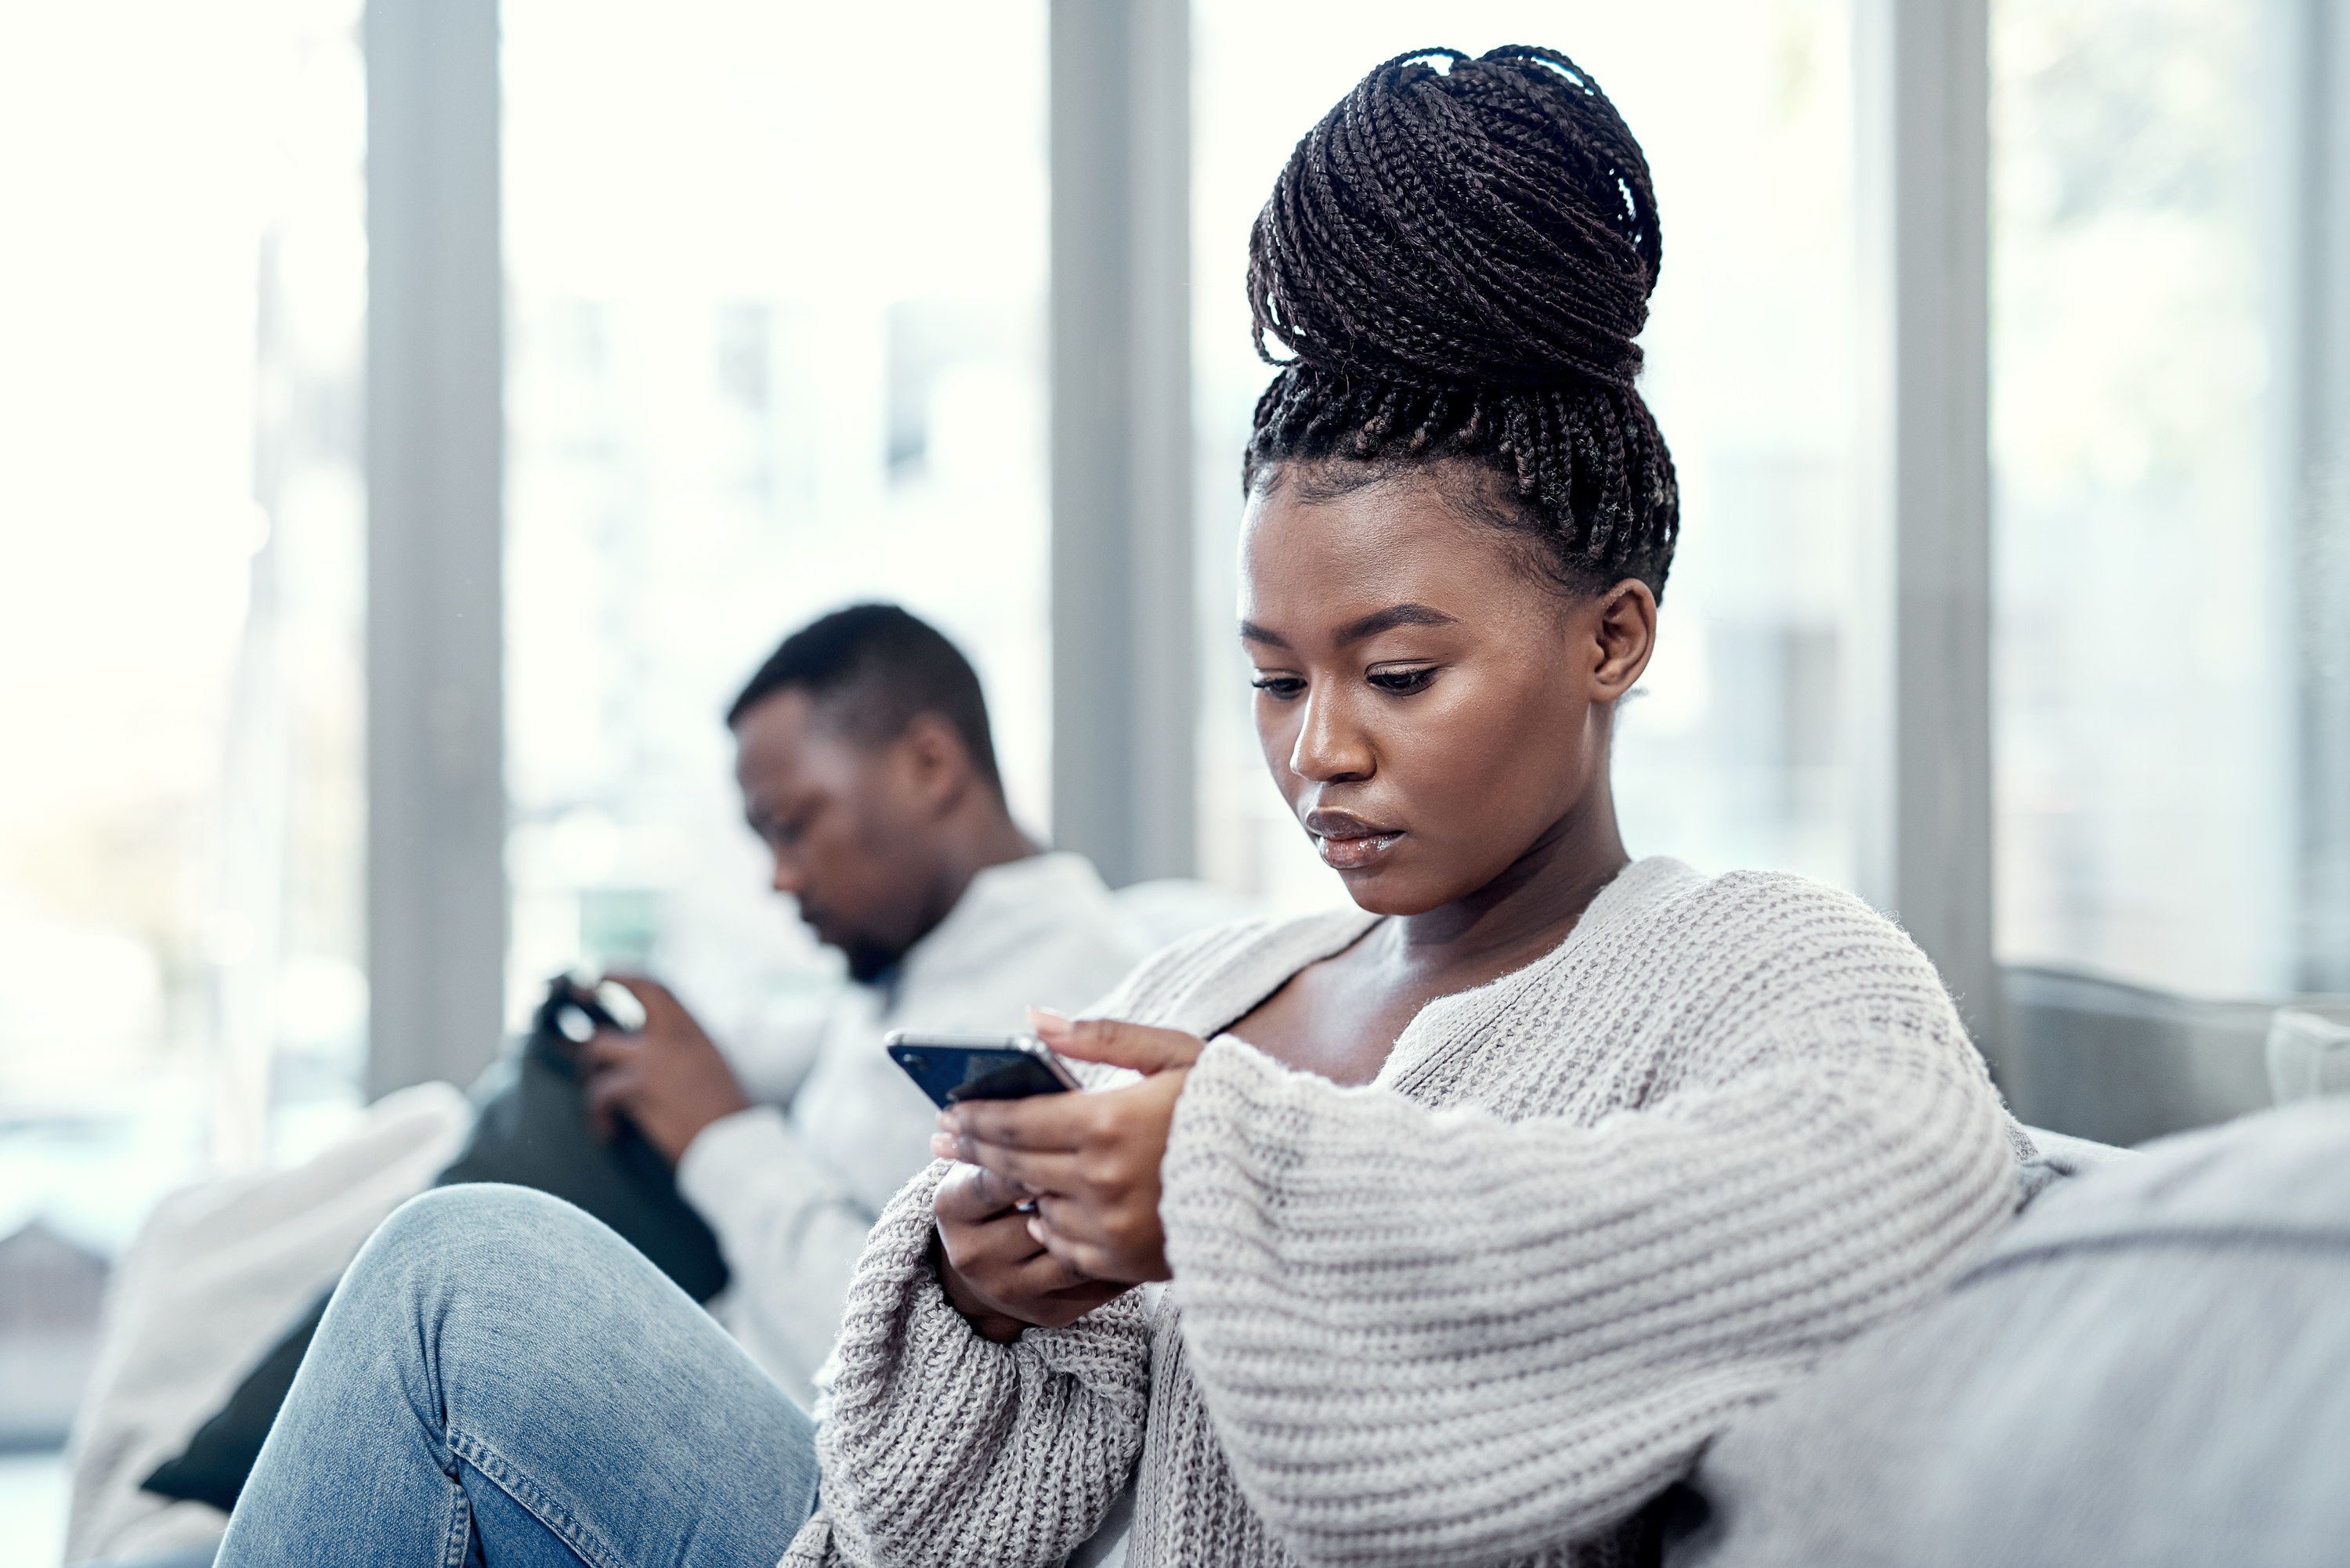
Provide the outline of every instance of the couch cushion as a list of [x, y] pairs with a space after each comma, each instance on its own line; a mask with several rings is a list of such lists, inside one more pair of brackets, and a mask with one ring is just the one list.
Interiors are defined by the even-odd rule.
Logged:
[[2350, 1486], [2342, 1485], [2340, 1457], [2350, 1449], [2350, 1100], [2308, 1102], [2159, 1141], [2057, 1183], [1948, 1293], [1833, 1354], [1816, 1374], [1735, 1425], [1710, 1448], [1679, 1503], [1667, 1561], [1676, 1568], [1853, 1567], [1952, 1568], [1982, 1563], [2061, 1563], [2072, 1568], [2206, 1564], [2289, 1565], [2338, 1560], [2350, 1534]]

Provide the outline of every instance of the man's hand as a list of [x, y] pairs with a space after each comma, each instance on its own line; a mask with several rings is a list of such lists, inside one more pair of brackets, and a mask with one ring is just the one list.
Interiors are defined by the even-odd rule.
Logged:
[[1039, 1035], [1062, 1055], [1136, 1068], [1149, 1075], [1140, 1084], [1114, 1091], [1048, 1095], [1014, 1101], [967, 1101], [942, 1113], [932, 1152], [983, 1168], [1012, 1186], [1035, 1194], [1035, 1214], [1025, 1222], [1030, 1238], [1073, 1271], [1097, 1280], [1139, 1282], [1170, 1278], [1159, 1214], [1159, 1174], [1175, 1105], [1203, 1043], [1180, 1032], [1104, 1020], [1067, 1021], [1051, 1013], [1030, 1014]]
[[933, 1201], [940, 1245], [939, 1273], [948, 1299], [981, 1335], [1002, 1344], [1015, 1340], [1026, 1326], [1061, 1327], [1126, 1291], [1125, 1284], [1087, 1278], [1055, 1257], [1029, 1233], [1027, 1210], [1016, 1207], [1033, 1195], [978, 1167], [966, 1165], [954, 1172], [939, 1189]]
[[585, 1094], [586, 1111], [598, 1136], [609, 1140], [616, 1129], [615, 1114], [625, 1114], [673, 1167], [705, 1127], [750, 1106], [729, 1066], [694, 1019], [664, 986], [642, 978], [612, 977], [638, 998], [648, 1014], [643, 1029], [633, 1034], [599, 1031], [581, 1048], [580, 1062], [588, 1074]]

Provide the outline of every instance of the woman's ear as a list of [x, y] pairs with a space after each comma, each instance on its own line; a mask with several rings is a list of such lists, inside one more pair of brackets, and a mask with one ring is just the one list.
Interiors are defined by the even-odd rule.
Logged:
[[1597, 661], [1592, 671], [1594, 685], [1593, 697], [1596, 701], [1611, 702], [1624, 696], [1638, 680], [1655, 649], [1658, 611], [1657, 598], [1647, 584], [1629, 577], [1608, 589], [1597, 601], [1595, 630]]

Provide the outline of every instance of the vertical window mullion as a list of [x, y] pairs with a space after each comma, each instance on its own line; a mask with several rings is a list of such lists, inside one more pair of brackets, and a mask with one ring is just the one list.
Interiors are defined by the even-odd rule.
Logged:
[[1190, 283], [1190, 7], [1186, 0], [1055, 0], [1051, 8], [1051, 381], [1053, 834], [1058, 846], [1088, 854], [1112, 886], [1194, 872], [1196, 681], [1193, 653]]
[[502, 580], [504, 455], [498, 9], [495, 0], [378, 0], [367, 7], [369, 232], [367, 637], [369, 1096], [433, 1078], [469, 1083], [497, 1048], [503, 1023], [507, 904], [504, 861]]
[[2000, 1008], [1992, 956], [1988, 399], [1988, 0], [1860, 0], [1854, 9], [1862, 315], [1860, 404], [1866, 571], [1859, 656], [1854, 662], [1860, 883], [1869, 899], [1898, 919], [1941, 971], [1976, 1038], [1997, 1064]]

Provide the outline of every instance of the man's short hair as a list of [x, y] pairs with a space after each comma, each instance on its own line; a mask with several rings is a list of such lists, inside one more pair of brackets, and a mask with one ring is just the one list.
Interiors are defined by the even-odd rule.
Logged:
[[894, 604], [861, 604], [827, 614], [789, 635], [743, 689], [725, 715], [730, 729], [758, 703], [786, 691], [802, 691], [828, 722], [869, 745], [896, 740], [918, 714], [936, 713], [949, 721], [962, 739], [976, 771], [999, 795], [1002, 790], [983, 697], [976, 672], [957, 648], [937, 629]]

